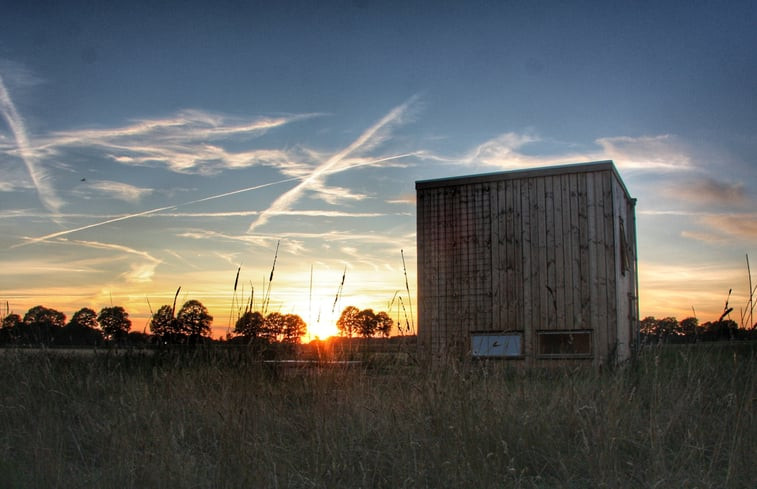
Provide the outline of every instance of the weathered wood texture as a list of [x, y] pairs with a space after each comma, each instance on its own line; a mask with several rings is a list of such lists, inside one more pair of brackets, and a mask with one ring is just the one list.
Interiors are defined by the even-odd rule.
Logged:
[[524, 362], [533, 363], [537, 360], [537, 332], [548, 330], [592, 330], [592, 357], [597, 365], [627, 358], [636, 335], [638, 320], [634, 204], [611, 161], [577, 165], [417, 182], [417, 220], [419, 317], [418, 322], [419, 348], [435, 356], [465, 355], [470, 347], [470, 331], [519, 331], [523, 332]]

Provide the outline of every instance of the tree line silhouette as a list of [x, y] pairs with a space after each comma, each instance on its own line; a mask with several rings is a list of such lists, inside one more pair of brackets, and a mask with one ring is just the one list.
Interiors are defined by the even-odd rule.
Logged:
[[[47, 346], [88, 346], [158, 344], [192, 344], [213, 342], [211, 335], [212, 316], [199, 300], [188, 300], [177, 312], [174, 305], [162, 305], [151, 317], [148, 323], [150, 333], [131, 331], [132, 323], [126, 310], [120, 306], [105, 307], [98, 312], [86, 307], [76, 311], [67, 323], [65, 313], [40, 305], [31, 308], [22, 316], [7, 312], [0, 325], [0, 345]], [[687, 317], [680, 321], [674, 317], [656, 318], [649, 315], [640, 321], [640, 332], [642, 343], [679, 343], [728, 340], [757, 340], [757, 324], [750, 328], [740, 327], [735, 321], [725, 318], [725, 314], [720, 319], [699, 324], [697, 317]], [[265, 315], [258, 311], [247, 310], [236, 319], [234, 331], [224, 339], [233, 343], [261, 346], [277, 343], [285, 345], [299, 344], [307, 331], [307, 324], [299, 315], [274, 312]], [[336, 323], [340, 336], [367, 338], [377, 336], [389, 337], [395, 323], [384, 310], [376, 313], [371, 309], [361, 310], [354, 306], [346, 306]]]
[[[0, 325], [0, 345], [39, 346], [88, 346], [158, 344], [198, 344], [224, 340], [214, 340], [211, 336], [211, 327], [213, 320], [206, 307], [198, 300], [188, 300], [176, 311], [175, 305], [164, 305], [152, 314], [147, 326], [151, 333], [131, 331], [132, 323], [126, 310], [120, 306], [105, 307], [98, 312], [86, 307], [76, 311], [67, 323], [65, 313], [40, 305], [32, 307], [23, 316], [7, 311]], [[225, 341], [260, 346], [277, 343], [288, 345], [299, 344], [307, 331], [307, 323], [298, 315], [272, 312], [265, 315], [258, 311], [247, 310], [236, 319], [233, 333], [226, 336]], [[374, 313], [372, 309], [361, 310], [353, 306], [347, 306], [337, 322], [340, 335], [368, 337], [379, 335], [389, 337], [394, 322], [386, 312]]]
[[642, 343], [657, 343], [661, 342], [676, 343], [688, 343], [702, 341], [740, 340], [757, 340], [757, 324], [750, 327], [740, 327], [733, 319], [726, 319], [725, 315], [715, 321], [709, 321], [700, 325], [697, 317], [687, 317], [679, 322], [675, 317], [667, 317], [659, 319], [649, 315], [640, 321], [640, 332]]
[[306, 333], [307, 325], [300, 316], [293, 314], [282, 314], [274, 311], [265, 316], [259, 311], [247, 311], [238, 318], [233, 332], [248, 343], [257, 343], [268, 344], [272, 343], [297, 344]]
[[123, 343], [129, 340], [136, 342], [144, 342], [140, 333], [130, 332], [131, 324], [128, 314], [122, 306], [104, 307], [98, 314], [91, 308], [82, 308], [74, 313], [71, 319], [67, 324], [65, 314], [54, 309], [39, 305], [28, 310], [23, 317], [14, 313], [8, 313], [3, 317], [0, 329], [0, 344], [31, 345], [80, 345], [93, 346], [108, 343]]
[[346, 306], [337, 322], [337, 327], [341, 335], [349, 337], [360, 336], [365, 338], [380, 335], [386, 337], [390, 335], [394, 322], [386, 312], [374, 313], [373, 309], [365, 309], [361, 311], [357, 307], [351, 306]]

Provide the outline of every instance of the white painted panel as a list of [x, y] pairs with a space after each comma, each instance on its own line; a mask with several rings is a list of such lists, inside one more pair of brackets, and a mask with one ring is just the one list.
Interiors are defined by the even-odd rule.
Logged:
[[473, 357], [510, 357], [522, 355], [522, 336], [520, 333], [500, 334], [471, 334], [472, 350]]

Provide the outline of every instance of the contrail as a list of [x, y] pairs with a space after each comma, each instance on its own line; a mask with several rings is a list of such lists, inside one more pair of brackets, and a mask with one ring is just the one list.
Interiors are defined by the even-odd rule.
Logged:
[[62, 236], [116, 222], [157, 213], [163, 211], [220, 198], [236, 194], [285, 183], [301, 179], [299, 176], [285, 179], [236, 190], [174, 205], [157, 208], [132, 214], [125, 215], [72, 229], [65, 230], [39, 237], [31, 238], [24, 242], [11, 246], [11, 248], [16, 248], [45, 241]]
[[92, 228], [120, 221], [128, 219], [147, 215], [165, 210], [177, 208], [179, 206], [167, 206], [138, 213], [126, 215], [72, 229], [62, 231], [35, 238], [31, 238], [24, 242], [11, 246], [11, 248], [16, 248], [40, 242]]
[[392, 110], [379, 121], [365, 131], [347, 147], [335, 154], [315, 169], [297, 185], [277, 198], [268, 209], [262, 211], [258, 217], [248, 228], [248, 234], [256, 228], [266, 223], [271, 215], [289, 209], [292, 204], [298, 200], [302, 193], [314, 183], [320, 181], [324, 175], [335, 173], [349, 169], [354, 166], [338, 167], [343, 159], [367, 143], [380, 130], [400, 118], [407, 109], [414, 101], [416, 97], [413, 97], [406, 102]]
[[2, 76], [0, 76], [0, 111], [7, 122], [14, 136], [19, 153], [26, 166], [41, 202], [49, 211], [57, 213], [63, 203], [55, 194], [54, 190], [49, 184], [45, 172], [37, 167], [29, 147], [29, 142], [23, 120], [16, 109], [3, 82]]
[[236, 194], [271, 186], [298, 180], [299, 180], [303, 177], [293, 177], [281, 180], [246, 188], [228, 192], [208, 197], [177, 205], [176, 207], [179, 207], [197, 203], [203, 202], [220, 198]]

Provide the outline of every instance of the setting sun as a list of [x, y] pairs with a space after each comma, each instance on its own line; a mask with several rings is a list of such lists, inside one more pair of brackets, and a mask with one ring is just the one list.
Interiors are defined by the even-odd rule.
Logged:
[[335, 323], [330, 322], [315, 322], [308, 325], [306, 334], [304, 339], [307, 341], [318, 339], [324, 340], [332, 336], [338, 335], [338, 330]]

